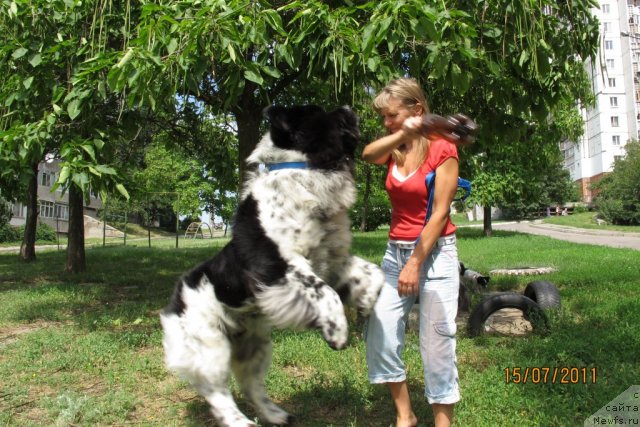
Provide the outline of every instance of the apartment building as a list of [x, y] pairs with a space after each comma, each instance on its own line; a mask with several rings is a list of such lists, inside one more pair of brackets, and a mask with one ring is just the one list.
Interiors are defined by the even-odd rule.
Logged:
[[590, 186], [602, 178], [604, 174], [612, 171], [615, 160], [625, 155], [625, 145], [630, 140], [639, 138], [640, 120], [640, 13], [639, 0], [599, 0], [599, 7], [593, 10], [600, 22], [600, 45], [596, 59], [584, 62], [591, 79], [593, 91], [596, 97], [596, 105], [590, 108], [582, 108], [582, 114], [585, 124], [583, 137], [578, 142], [566, 141], [560, 145], [564, 155], [564, 166], [570, 173], [574, 181], [581, 185], [583, 202], [593, 201], [593, 193]]
[[[59, 164], [59, 160], [52, 159], [39, 163], [38, 178], [38, 186], [37, 193], [38, 197], [39, 221], [47, 224], [60, 233], [68, 233], [69, 211], [68, 192], [63, 195], [60, 189], [52, 192], [52, 187], [55, 183], [59, 175], [60, 169]], [[27, 208], [21, 203], [15, 203], [12, 208], [13, 216], [9, 224], [17, 226], [25, 224], [26, 220]], [[97, 219], [97, 211], [102, 205], [100, 199], [95, 195], [91, 193], [89, 203], [84, 206], [84, 214]]]

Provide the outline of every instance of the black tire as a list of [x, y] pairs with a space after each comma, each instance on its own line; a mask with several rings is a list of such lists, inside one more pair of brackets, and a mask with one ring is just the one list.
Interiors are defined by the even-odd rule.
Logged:
[[494, 313], [500, 310], [508, 308], [517, 309], [522, 311], [525, 318], [530, 321], [535, 332], [540, 333], [546, 333], [548, 330], [548, 320], [546, 315], [537, 303], [526, 296], [515, 293], [501, 293], [488, 296], [475, 307], [469, 318], [468, 325], [468, 329], [470, 337], [475, 337], [481, 335], [485, 332], [485, 321]]
[[543, 309], [556, 309], [560, 308], [560, 295], [556, 286], [552, 283], [548, 281], [534, 281], [527, 285], [524, 291], [524, 295], [534, 301]]

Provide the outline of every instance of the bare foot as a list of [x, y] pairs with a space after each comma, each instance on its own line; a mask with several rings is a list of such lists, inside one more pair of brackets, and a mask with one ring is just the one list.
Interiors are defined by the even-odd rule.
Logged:
[[397, 417], [396, 427], [416, 427], [418, 423], [418, 422], [417, 418], [414, 413], [411, 413], [409, 417], [405, 419], [406, 418], [403, 418]]

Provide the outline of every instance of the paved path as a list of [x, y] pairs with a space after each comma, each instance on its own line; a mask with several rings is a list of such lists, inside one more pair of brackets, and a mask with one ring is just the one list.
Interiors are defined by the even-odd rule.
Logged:
[[623, 232], [606, 230], [588, 229], [583, 229], [544, 223], [538, 220], [532, 221], [497, 223], [492, 224], [493, 230], [508, 230], [531, 234], [547, 236], [556, 239], [570, 241], [576, 243], [599, 245], [622, 248], [628, 248], [640, 250], [640, 233]]

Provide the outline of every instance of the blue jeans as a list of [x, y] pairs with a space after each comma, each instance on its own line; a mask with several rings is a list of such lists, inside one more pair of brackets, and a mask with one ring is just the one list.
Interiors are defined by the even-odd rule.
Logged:
[[[456, 347], [456, 319], [459, 284], [458, 256], [454, 236], [441, 237], [423, 263], [421, 271], [419, 300], [420, 312], [420, 330], [419, 335], [425, 382], [425, 394], [429, 403], [452, 404], [460, 400], [459, 385], [455, 351]], [[371, 383], [401, 382], [406, 380], [405, 366], [401, 357], [405, 344], [405, 327], [411, 309], [416, 300], [416, 295], [402, 297], [398, 295], [397, 283], [400, 272], [413, 251], [412, 245], [400, 245], [389, 242], [382, 263], [382, 268], [386, 276], [386, 281], [371, 315], [368, 320], [365, 331], [369, 377]]]

